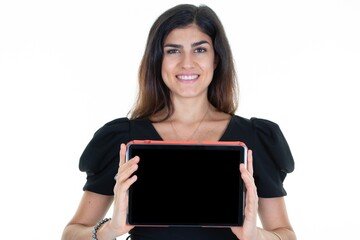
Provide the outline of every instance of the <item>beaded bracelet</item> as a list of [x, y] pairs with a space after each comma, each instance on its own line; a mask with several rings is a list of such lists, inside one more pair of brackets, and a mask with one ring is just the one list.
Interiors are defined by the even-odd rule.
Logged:
[[[92, 233], [92, 240], [98, 240], [97, 236], [97, 232], [100, 227], [105, 223], [110, 220], [112, 219], [110, 218], [104, 218], [104, 219], [98, 222], [94, 227]], [[116, 240], [116, 238], [114, 239]]]

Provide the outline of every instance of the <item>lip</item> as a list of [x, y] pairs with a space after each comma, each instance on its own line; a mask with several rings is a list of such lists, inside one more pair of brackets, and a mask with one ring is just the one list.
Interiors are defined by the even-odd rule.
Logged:
[[199, 77], [201, 75], [197, 74], [180, 74], [176, 75], [176, 78], [181, 81], [186, 82], [191, 82], [196, 81]]

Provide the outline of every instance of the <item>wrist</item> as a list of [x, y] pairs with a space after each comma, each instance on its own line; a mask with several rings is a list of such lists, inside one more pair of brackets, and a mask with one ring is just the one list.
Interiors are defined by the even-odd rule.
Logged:
[[107, 239], [116, 239], [116, 237], [109, 228], [109, 223], [111, 220], [111, 218], [104, 218], [104, 219], [100, 221], [93, 227], [92, 234], [92, 240]]

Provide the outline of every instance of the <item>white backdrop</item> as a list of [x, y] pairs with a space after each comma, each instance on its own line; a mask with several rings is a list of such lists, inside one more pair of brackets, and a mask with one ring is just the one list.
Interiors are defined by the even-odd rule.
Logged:
[[[78, 159], [94, 132], [106, 122], [126, 115], [135, 98], [138, 66], [142, 56], [149, 28], [157, 16], [180, 1], [82, 1], [76, 0], [50, 1], [0, 0], [0, 144], [0, 182], [1, 186], [0, 211], [1, 236], [12, 239], [60, 239], [63, 228], [72, 216], [81, 196], [86, 175], [78, 170]], [[354, 194], [358, 191], [359, 175], [356, 163], [360, 160], [358, 152], [359, 116], [360, 44], [360, 5], [358, 0], [248, 1], [220, 1], [202, 1], [215, 10], [224, 24], [236, 61], [241, 90], [240, 106], [237, 113], [245, 117], [256, 116], [278, 122], [291, 147], [296, 163], [296, 170], [286, 178], [285, 187], [288, 191], [287, 202], [290, 217], [299, 239], [354, 239], [357, 234], [358, 221], [354, 220], [359, 214], [359, 197]], [[188, 1], [197, 4], [201, 2]]]

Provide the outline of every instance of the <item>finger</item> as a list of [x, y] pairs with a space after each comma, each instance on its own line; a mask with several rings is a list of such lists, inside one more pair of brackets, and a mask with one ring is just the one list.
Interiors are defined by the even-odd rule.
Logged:
[[123, 142], [120, 147], [119, 157], [120, 157], [119, 167], [125, 163], [126, 161], [126, 146]]
[[249, 149], [247, 152], [247, 168], [251, 175], [253, 175], [253, 159], [252, 150]]
[[250, 163], [246, 165], [246, 167], [244, 163], [241, 163], [240, 166], [241, 177], [243, 180], [246, 188], [249, 189], [253, 188], [254, 186], [256, 189], [255, 182], [252, 172], [253, 172], [252, 161], [252, 156], [251, 151], [248, 157]]
[[135, 156], [137, 157], [135, 157], [126, 163], [120, 168], [116, 178], [117, 181], [121, 182], [125, 181], [138, 169], [139, 157]]
[[257, 190], [253, 176], [251, 174], [246, 168], [244, 164], [241, 164], [240, 168], [241, 174], [241, 176], [244, 182], [246, 191], [246, 210], [248, 215], [248, 217], [250, 213], [252, 217], [253, 216], [255, 212], [256, 214], [258, 201]]
[[[124, 165], [122, 168], [122, 170], [121, 174], [117, 174], [116, 179], [116, 183], [114, 187], [114, 192], [117, 193], [124, 191], [126, 192], [132, 183], [136, 181], [137, 177], [138, 176], [132, 174], [138, 169], [138, 167], [137, 163], [133, 164], [131, 165], [133, 166], [128, 166]], [[125, 168], [126, 166], [126, 170]]]
[[124, 182], [123, 182], [121, 187], [120, 187], [123, 191], [127, 191], [133, 183], [137, 180], [137, 176], [135, 175], [133, 175], [133, 176], [129, 178]]
[[248, 220], [252, 221], [256, 221], [255, 220], [257, 214], [258, 204], [258, 200], [257, 189], [254, 183], [252, 182], [253, 183], [248, 183], [246, 187], [247, 191], [246, 192], [246, 214], [248, 218]]
[[242, 163], [241, 165], [240, 163], [240, 167], [241, 177], [242, 178], [244, 182], [246, 187], [248, 187], [249, 184], [253, 184], [254, 183], [254, 179], [252, 175], [245, 166], [246, 165]]

